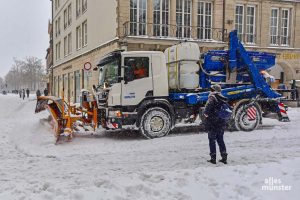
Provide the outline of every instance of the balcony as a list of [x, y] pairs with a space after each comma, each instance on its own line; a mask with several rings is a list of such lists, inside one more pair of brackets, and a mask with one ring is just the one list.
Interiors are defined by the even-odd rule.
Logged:
[[175, 25], [161, 24], [144, 23], [130, 22], [126, 22], [123, 26], [123, 31], [121, 34], [121, 38], [132, 37], [146, 38], [159, 39], [169, 39], [186, 40], [190, 40], [206, 42], [223, 42], [227, 41], [227, 37], [228, 37], [226, 29], [216, 28], [209, 28], [190, 26]]

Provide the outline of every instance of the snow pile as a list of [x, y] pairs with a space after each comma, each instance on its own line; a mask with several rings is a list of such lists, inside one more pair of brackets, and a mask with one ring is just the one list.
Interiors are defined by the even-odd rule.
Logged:
[[[1, 128], [0, 137], [0, 199], [123, 199], [267, 199], [298, 199], [300, 182], [300, 137], [298, 133], [300, 126], [300, 109], [291, 109], [289, 115], [292, 121], [291, 123], [281, 123], [275, 120], [264, 119], [263, 124], [258, 130], [249, 133], [241, 132], [226, 132], [225, 139], [229, 154], [229, 165], [218, 164], [213, 166], [206, 162], [208, 155], [208, 142], [206, 133], [175, 133], [167, 137], [153, 140], [145, 140], [136, 134], [104, 133], [98, 133], [92, 136], [88, 135], [78, 136], [70, 143], [54, 145], [54, 137], [47, 119], [47, 112], [34, 115], [35, 103], [33, 96], [28, 99], [22, 100], [16, 96], [10, 95], [4, 96], [0, 95], [0, 124]], [[263, 186], [271, 185], [291, 186], [291, 190], [281, 191], [268, 191], [262, 190]], [[280, 179], [280, 183], [271, 183], [266, 181]]]

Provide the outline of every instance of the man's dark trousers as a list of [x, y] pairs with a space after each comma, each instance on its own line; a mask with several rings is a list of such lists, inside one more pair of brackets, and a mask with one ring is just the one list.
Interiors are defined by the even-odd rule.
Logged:
[[220, 151], [221, 155], [224, 154], [226, 154], [226, 148], [223, 137], [224, 133], [224, 130], [220, 128], [221, 129], [209, 130], [208, 135], [210, 150], [210, 155], [216, 155], [216, 141], [217, 141]]

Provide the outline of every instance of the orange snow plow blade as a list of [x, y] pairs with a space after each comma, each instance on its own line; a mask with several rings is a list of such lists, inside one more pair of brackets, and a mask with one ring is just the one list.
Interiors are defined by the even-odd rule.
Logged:
[[[41, 96], [37, 98], [37, 103], [35, 113], [38, 113], [47, 109], [52, 118], [52, 124], [54, 132], [56, 139], [56, 143], [58, 142], [61, 135], [65, 135], [68, 139], [72, 139], [74, 131], [80, 130], [77, 128], [78, 122], [83, 126], [81, 127], [88, 126], [92, 126], [95, 132], [97, 125], [97, 113], [94, 108], [92, 112], [86, 111], [80, 108], [76, 108], [75, 106], [71, 106], [64, 101], [64, 97], [63, 99], [51, 96]], [[85, 117], [87, 113], [90, 116], [92, 116], [92, 120], [89, 120]]]

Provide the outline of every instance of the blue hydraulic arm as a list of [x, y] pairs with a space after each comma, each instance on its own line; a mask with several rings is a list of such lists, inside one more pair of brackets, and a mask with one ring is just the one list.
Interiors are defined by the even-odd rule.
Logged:
[[229, 65], [230, 69], [233, 69], [237, 67], [237, 60], [238, 58], [242, 59], [247, 66], [248, 68], [248, 72], [251, 78], [253, 86], [266, 98], [277, 98], [281, 97], [281, 95], [273, 90], [271, 88], [264, 79], [257, 68], [254, 65], [250, 57], [242, 44], [239, 40], [237, 34], [237, 30], [230, 32], [230, 39], [229, 60]]

